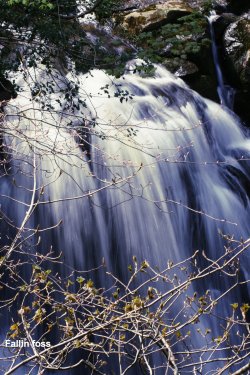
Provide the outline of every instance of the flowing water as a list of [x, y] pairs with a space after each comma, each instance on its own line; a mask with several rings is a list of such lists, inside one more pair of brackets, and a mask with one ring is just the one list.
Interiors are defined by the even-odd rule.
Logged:
[[218, 18], [218, 16], [215, 11], [212, 11], [210, 16], [208, 18], [209, 25], [210, 27], [210, 31], [212, 46], [212, 51], [216, 74], [218, 86], [217, 91], [221, 104], [233, 110], [234, 102], [234, 98], [235, 90], [230, 86], [226, 84], [225, 85], [224, 79], [219, 60], [218, 46], [217, 46], [215, 33], [214, 28], [214, 23]]
[[[196, 249], [205, 250], [209, 258], [216, 259], [224, 253], [225, 240], [221, 234], [247, 239], [249, 235], [249, 158], [250, 143], [236, 116], [211, 101], [204, 99], [188, 88], [182, 80], [173, 76], [162, 67], [157, 66], [154, 78], [136, 75], [132, 63], [129, 72], [118, 80], [98, 70], [76, 77], [72, 75], [63, 76], [56, 72], [49, 77], [37, 72], [37, 82], [50, 82], [53, 87], [46, 100], [30, 100], [35, 80], [31, 69], [25, 80], [19, 76], [23, 90], [7, 109], [8, 132], [6, 143], [12, 155], [10, 176], [0, 186], [2, 210], [17, 226], [21, 224], [32, 195], [34, 168], [36, 188], [44, 186], [44, 192], [40, 199], [40, 203], [25, 227], [28, 233], [39, 224], [40, 228], [56, 227], [42, 234], [42, 247], [46, 250], [52, 246], [57, 251], [63, 253], [64, 265], [58, 265], [58, 272], [65, 274], [73, 268], [82, 270], [99, 265], [103, 257], [109, 269], [123, 279], [127, 278], [127, 266], [135, 254], [139, 260], [147, 259], [153, 266], [164, 267], [169, 260], [176, 262], [191, 256]], [[232, 284], [225, 276], [216, 275], [203, 285], [202, 280], [199, 285], [200, 291], [210, 289], [215, 297]], [[237, 289], [220, 308], [226, 315], [231, 303], [238, 301], [249, 302], [248, 292]], [[249, 277], [249, 256], [246, 252], [241, 268], [243, 280]], [[215, 336], [220, 334], [219, 324], [207, 322], [212, 326]], [[65, 90], [75, 95], [65, 97]]]

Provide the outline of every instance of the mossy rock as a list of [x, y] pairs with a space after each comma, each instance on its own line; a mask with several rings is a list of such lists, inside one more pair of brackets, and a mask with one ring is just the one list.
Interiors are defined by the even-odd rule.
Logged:
[[189, 76], [193, 76], [197, 74], [198, 72], [198, 68], [194, 63], [184, 59], [178, 58], [166, 58], [162, 63], [168, 70], [177, 76], [183, 78]]
[[143, 31], [147, 31], [156, 29], [165, 24], [169, 22], [175, 22], [179, 18], [183, 16], [191, 13], [193, 9], [187, 5], [186, 1], [169, 1], [163, 4], [155, 4], [140, 10], [131, 12], [124, 15], [117, 15], [115, 20], [118, 20], [120, 28], [124, 30], [129, 32], [130, 34], [135, 35]]
[[[198, 12], [193, 12], [192, 14], [182, 17], [175, 23], [167, 24], [156, 30], [140, 33], [134, 40], [138, 47], [139, 52], [138, 57], [146, 61], [150, 61], [154, 63], [161, 63], [167, 66], [172, 71], [176, 72], [175, 68], [180, 66], [179, 61], [183, 62], [187, 61], [195, 64], [188, 67], [187, 71], [195, 70], [194, 65], [198, 66], [204, 62], [204, 57], [211, 55], [210, 50], [210, 41], [207, 37], [206, 33], [207, 27], [207, 19]], [[202, 62], [200, 62], [200, 56], [202, 56]], [[183, 75], [185, 75], [185, 69], [183, 69]], [[184, 67], [184, 62], [180, 65]]]

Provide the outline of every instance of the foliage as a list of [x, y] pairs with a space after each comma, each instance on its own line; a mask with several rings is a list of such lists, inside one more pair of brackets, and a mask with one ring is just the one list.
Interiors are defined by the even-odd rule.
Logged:
[[[1, 41], [5, 49], [2, 51], [5, 55], [5, 65], [13, 66], [13, 46], [16, 46], [16, 56], [14, 61], [14, 65], [18, 66], [22, 58], [28, 60], [28, 65], [36, 64], [36, 54], [44, 58], [44, 61], [48, 64], [58, 56], [65, 58], [61, 52], [67, 50], [68, 53], [73, 55], [77, 53], [80, 47], [80, 42], [76, 42], [77, 36], [82, 34], [78, 24], [74, 21], [70, 22], [65, 22], [56, 16], [53, 3], [43, 2], [8, 2], [1, 0], [1, 9], [3, 9], [0, 16], [0, 35]], [[63, 10], [66, 3], [65, 4], [64, 0], [59, 3]], [[8, 39], [4, 38], [6, 34], [10, 35]], [[8, 61], [8, 55], [12, 55], [10, 59]], [[29, 44], [29, 48], [25, 47]]]
[[[54, 66], [56, 60], [61, 60], [60, 64], [63, 66], [68, 58], [74, 62], [78, 70], [86, 71], [94, 65], [94, 58], [100, 47], [91, 44], [80, 24], [77, 18], [73, 16], [77, 14], [77, 8], [75, 0], [70, 2], [63, 0], [57, 2], [37, 1], [13, 1], [1, 0], [0, 5], [2, 10], [0, 16], [0, 38], [4, 48], [1, 55], [6, 57], [1, 69], [2, 73], [14, 65], [19, 66], [21, 57], [27, 60], [30, 66], [36, 63], [37, 55], [43, 58], [43, 63], [48, 66]], [[19, 55], [17, 54], [13, 62], [12, 45], [18, 45]], [[81, 6], [87, 6], [85, 1]], [[29, 48], [25, 47], [29, 44]], [[10, 59], [7, 58], [11, 55]]]
[[103, 0], [98, 7], [96, 11], [96, 15], [99, 20], [102, 21], [112, 18], [112, 13], [113, 15], [114, 11], [120, 8], [123, 2], [121, 1], [123, 0]]
[[172, 24], [167, 24], [158, 30], [148, 32], [144, 32], [138, 35], [136, 42], [140, 49], [139, 57], [155, 62], [164, 62], [165, 57], [177, 57], [184, 59], [194, 60], [194, 58], [201, 50], [210, 46], [210, 42], [206, 36], [206, 32], [207, 22], [204, 16], [198, 12], [194, 12], [190, 15], [179, 18], [178, 23]]
[[[3, 10], [0, 15], [0, 39], [4, 48], [1, 52], [0, 75], [20, 64], [21, 58], [26, 59], [29, 66], [36, 65], [37, 55], [43, 57], [41, 62], [48, 66], [54, 66], [56, 60], [60, 60], [61, 67], [65, 66], [68, 59], [74, 62], [77, 71], [87, 71], [93, 67], [101, 68], [118, 77], [123, 73], [126, 62], [135, 56], [135, 52], [117, 37], [106, 36], [104, 31], [100, 32], [94, 42], [89, 38], [79, 22], [76, 0], [69, 1], [64, 0], [56, 1], [39, 0], [35, 1], [11, 0], [1, 0], [0, 5]], [[206, 31], [207, 23], [205, 17], [199, 12], [194, 12], [190, 15], [181, 18], [174, 24], [168, 24], [157, 30], [139, 34], [135, 41], [138, 47], [137, 56], [148, 63], [148, 72], [153, 69], [151, 63], [164, 63], [166, 57], [177, 58], [194, 61], [199, 53], [209, 48], [209, 41], [206, 37]], [[97, 5], [95, 12], [98, 19], [105, 21], [111, 18], [113, 12], [123, 3], [112, 0], [95, 1]], [[17, 43], [20, 54], [13, 57], [12, 49]], [[95, 4], [84, 1], [79, 4], [87, 9]], [[29, 48], [24, 47], [29, 43]], [[103, 46], [107, 46], [106, 50]]]
[[41, 10], [46, 10], [46, 9], [50, 10], [55, 8], [55, 4], [52, 3], [52, 2], [45, 0], [7, 0], [7, 5], [10, 6], [17, 5], [22, 6], [27, 9], [30, 8], [37, 8]]
[[[27, 66], [36, 66], [38, 62], [44, 64], [48, 69], [57, 65], [58, 68], [63, 69], [67, 66], [67, 62], [71, 61], [77, 71], [87, 71], [93, 67], [105, 69], [116, 76], [120, 76], [123, 73], [125, 64], [132, 57], [132, 51], [130, 47], [126, 46], [121, 39], [114, 37], [110, 38], [104, 30], [93, 29], [93, 35], [96, 33], [95, 41], [90, 39], [79, 21], [80, 14], [77, 10], [77, 4], [74, 0], [70, 2], [63, 0], [50, 2], [43, 0], [34, 1], [10, 0], [1, 0], [0, 5], [3, 10], [0, 15], [0, 40], [3, 47], [1, 52], [0, 71], [0, 76], [6, 75], [7, 70], [17, 69], [25, 59]], [[90, 3], [85, 0], [78, 5], [85, 7], [87, 14], [95, 4], [99, 4], [95, 10], [96, 15], [100, 18], [105, 18], [109, 16], [114, 8], [119, 3], [110, 1], [98, 1]], [[105, 44], [108, 48], [102, 48]], [[122, 52], [116, 52], [120, 48]]]
[[207, 0], [203, 2], [202, 6], [202, 10], [204, 14], [209, 15], [210, 12], [212, 11], [214, 3], [213, 0]]

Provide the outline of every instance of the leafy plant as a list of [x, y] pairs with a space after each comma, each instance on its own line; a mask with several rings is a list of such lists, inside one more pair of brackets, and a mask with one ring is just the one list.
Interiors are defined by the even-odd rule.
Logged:
[[210, 42], [208, 38], [206, 38], [206, 32], [207, 22], [204, 16], [198, 12], [194, 12], [190, 15], [179, 18], [177, 23], [165, 25], [158, 30], [147, 32], [143, 32], [136, 37], [136, 42], [139, 48], [139, 57], [154, 62], [163, 62], [166, 56], [169, 57], [179, 57], [183, 59], [191, 59], [200, 52], [202, 48], [207, 48], [210, 46]]
[[114, 11], [121, 7], [123, 3], [122, 0], [102, 0], [96, 11], [96, 15], [97, 17], [100, 21], [104, 21], [109, 18], [111, 18]]

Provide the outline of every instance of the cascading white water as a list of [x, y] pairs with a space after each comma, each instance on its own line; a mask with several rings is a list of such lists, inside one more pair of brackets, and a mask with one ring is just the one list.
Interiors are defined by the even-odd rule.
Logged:
[[[104, 256], [109, 269], [126, 279], [127, 267], [133, 254], [140, 260], [146, 259], [154, 266], [163, 266], [170, 260], [176, 262], [187, 258], [197, 249], [204, 249], [209, 257], [215, 259], [223, 254], [225, 242], [219, 231], [245, 240], [249, 235], [249, 199], [246, 185], [249, 181], [249, 164], [246, 160], [249, 156], [250, 145], [236, 117], [211, 101], [202, 98], [186, 86], [182, 80], [175, 77], [158, 65], [153, 79], [134, 74], [132, 64], [130, 73], [117, 80], [96, 69], [87, 75], [61, 77], [58, 72], [44, 78], [55, 82], [53, 91], [48, 97], [53, 109], [47, 110], [40, 101], [30, 101], [33, 87], [34, 76], [20, 83], [24, 90], [7, 108], [8, 134], [5, 142], [13, 152], [12, 172], [15, 177], [15, 184], [8, 177], [0, 188], [3, 212], [19, 226], [27, 209], [21, 202], [29, 204], [31, 193], [33, 161], [32, 153], [36, 153], [35, 164], [37, 187], [44, 187], [44, 192], [40, 199], [40, 204], [29, 222], [31, 230], [39, 224], [42, 228], [54, 226], [62, 220], [62, 224], [41, 236], [44, 249], [51, 247], [63, 253], [65, 263], [60, 272], [67, 274], [68, 269], [75, 268], [82, 270], [99, 264]], [[217, 275], [205, 285], [200, 284], [201, 289], [211, 289], [215, 295], [230, 286], [230, 281]], [[68, 108], [61, 91], [73, 81], [79, 85], [79, 91], [72, 101], [72, 108]], [[247, 279], [249, 256], [246, 254], [242, 272]], [[81, 124], [81, 148], [77, 141]], [[231, 303], [243, 297], [233, 294]], [[219, 335], [220, 327], [215, 325], [212, 330]], [[228, 300], [223, 308], [227, 311], [230, 305]], [[42, 73], [35, 78], [38, 82], [42, 80]], [[74, 106], [79, 108], [71, 111]]]

